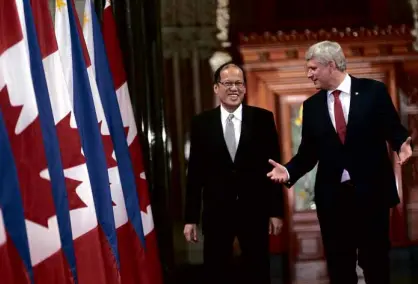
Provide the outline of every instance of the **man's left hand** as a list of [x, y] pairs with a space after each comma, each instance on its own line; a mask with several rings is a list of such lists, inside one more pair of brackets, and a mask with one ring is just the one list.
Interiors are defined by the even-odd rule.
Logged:
[[283, 222], [280, 218], [274, 217], [270, 217], [269, 224], [269, 234], [276, 235], [278, 235], [281, 231], [283, 226]]
[[399, 159], [398, 164], [402, 165], [405, 164], [412, 155], [411, 140], [412, 140], [411, 137], [408, 137], [404, 143], [402, 144], [398, 154]]

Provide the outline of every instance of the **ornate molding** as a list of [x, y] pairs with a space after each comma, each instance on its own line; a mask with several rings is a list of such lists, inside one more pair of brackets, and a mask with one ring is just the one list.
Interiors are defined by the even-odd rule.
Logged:
[[[343, 30], [339, 30], [335, 28], [329, 31], [322, 29], [318, 31], [311, 31], [307, 29], [303, 32], [292, 31], [287, 33], [282, 31], [278, 31], [274, 33], [269, 32], [265, 32], [262, 34], [253, 33], [247, 34], [240, 34], [240, 45], [259, 44], [269, 44], [294, 43], [310, 41], [332, 40], [339, 41], [351, 40], [355, 39], [360, 41], [364, 40], [380, 38], [383, 39], [413, 39], [409, 29], [405, 24], [398, 27], [394, 27], [390, 25], [384, 28], [380, 27], [368, 28], [362, 27], [358, 29], [353, 29], [349, 27]], [[418, 1], [418, 0], [410, 0], [413, 1]]]
[[[213, 54], [209, 61], [213, 72], [219, 68], [223, 64], [227, 62], [232, 60], [231, 55], [224, 49], [231, 46], [231, 44], [229, 41], [229, 21], [230, 17], [229, 12], [229, 0], [217, 0], [217, 14], [216, 21], [218, 32], [216, 36], [220, 44], [220, 48]], [[214, 103], [217, 104], [217, 102]]]
[[216, 19], [217, 29], [218, 27], [219, 31], [217, 35], [217, 39], [221, 42], [221, 46], [225, 48], [230, 46], [231, 44], [229, 41], [229, 21], [230, 17], [229, 12], [229, 0], [218, 0], [217, 2]]
[[376, 27], [372, 29], [363, 28], [355, 29], [347, 28], [344, 30], [333, 29], [330, 31], [321, 30], [314, 32], [307, 30], [301, 33], [294, 31], [287, 33], [280, 31], [273, 33], [266, 32], [262, 34], [251, 33], [247, 35], [243, 34], [240, 35], [240, 50], [247, 67], [263, 64], [279, 64], [290, 60], [303, 61], [306, 50], [312, 44], [318, 41], [325, 40], [332, 40], [340, 43], [347, 58], [351, 60], [361, 60], [368, 58], [367, 60], [385, 61], [390, 60], [414, 60], [418, 57], [418, 53], [413, 46], [414, 39], [409, 28], [405, 25], [397, 27], [388, 26], [385, 28]]
[[414, 28], [411, 32], [411, 33], [415, 38], [414, 44], [413, 45], [416, 51], [417, 49], [418, 51], [418, 0], [409, 0], [409, 2], [412, 8], [413, 13], [414, 27]]

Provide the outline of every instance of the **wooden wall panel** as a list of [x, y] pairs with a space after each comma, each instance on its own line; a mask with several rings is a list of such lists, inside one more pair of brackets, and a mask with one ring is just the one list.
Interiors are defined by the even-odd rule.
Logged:
[[[411, 130], [412, 134], [413, 145], [417, 145], [418, 141], [418, 62], [406, 62], [406, 63], [398, 66], [398, 85], [400, 112], [401, 118], [405, 126], [406, 126]], [[405, 198], [405, 204], [404, 208], [407, 219], [407, 233], [410, 244], [418, 244], [418, 149], [415, 147], [411, 161], [406, 166], [402, 167], [402, 183], [404, 188]]]

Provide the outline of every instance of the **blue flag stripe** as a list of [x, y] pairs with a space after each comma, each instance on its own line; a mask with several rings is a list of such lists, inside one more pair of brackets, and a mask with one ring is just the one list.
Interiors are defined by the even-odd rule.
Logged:
[[49, 171], [52, 187], [52, 191], [56, 212], [60, 233], [61, 245], [66, 258], [70, 266], [71, 272], [76, 282], [77, 280], [76, 263], [69, 211], [69, 207], [66, 190], [66, 186], [61, 157], [60, 149], [52, 112], [52, 108], [50, 103], [47, 84], [43, 67], [41, 53], [37, 38], [32, 12], [29, 0], [24, 0], [24, 10], [30, 57], [30, 65], [39, 115], [45, 152], [47, 158]]
[[126, 141], [122, 118], [119, 108], [116, 94], [105, 49], [104, 43], [100, 27], [93, 3], [91, 3], [94, 49], [96, 79], [104, 111], [111, 135], [118, 164], [121, 183], [128, 217], [142, 243], [145, 249], [145, 240], [139, 204], [139, 198], [137, 194], [135, 178], [131, 159], [128, 146]]
[[69, 16], [72, 52], [73, 76], [74, 111], [79, 130], [91, 184], [98, 221], [104, 232], [109, 242], [117, 263], [118, 268], [120, 267], [116, 233], [112, 204], [109, 181], [103, 144], [100, 133], [89, 81], [80, 41], [80, 37], [76, 25], [76, 16], [70, 2], [67, 6]]
[[10, 145], [2, 114], [0, 109], [0, 191], [0, 207], [2, 210], [5, 227], [25, 266], [29, 276], [31, 283], [34, 283], [27, 235], [26, 230], [22, 201], [20, 193], [17, 172]]

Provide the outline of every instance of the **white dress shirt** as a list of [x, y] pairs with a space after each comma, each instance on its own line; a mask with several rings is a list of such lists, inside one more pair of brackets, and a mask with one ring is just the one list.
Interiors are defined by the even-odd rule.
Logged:
[[[349, 112], [351, 95], [350, 96], [351, 86], [351, 78], [347, 73], [343, 81], [335, 90], [341, 91], [339, 97], [342, 105], [344, 117], [347, 125]], [[330, 90], [326, 93], [328, 94], [327, 99], [329, 114], [334, 128], [336, 128], [335, 118], [334, 111], [334, 101], [335, 99], [332, 93], [334, 90]], [[350, 178], [349, 174], [346, 169], [345, 171], [344, 169], [341, 179], [341, 183], [342, 182], [346, 181], [351, 179]]]
[[[342, 83], [335, 89], [341, 91], [339, 97], [342, 105], [345, 121], [347, 125], [349, 112], [351, 95], [350, 96], [351, 88], [351, 78], [347, 73]], [[335, 90], [330, 90], [327, 93], [327, 101], [330, 118], [333, 125], [336, 130], [335, 120], [334, 109], [334, 97], [331, 93]], [[345, 181], [350, 180], [350, 176], [347, 170], [344, 169], [343, 174], [342, 172], [341, 182]], [[289, 180], [290, 176], [288, 171], [285, 167]]]
[[[234, 125], [235, 134], [236, 142], [236, 146], [238, 147], [241, 131], [242, 115], [242, 104], [232, 113], [234, 116], [232, 120], [232, 121]], [[225, 129], [227, 121], [227, 119], [230, 113], [221, 104], [220, 108], [221, 112], [221, 120], [223, 129], [223, 133], [225, 133]]]

